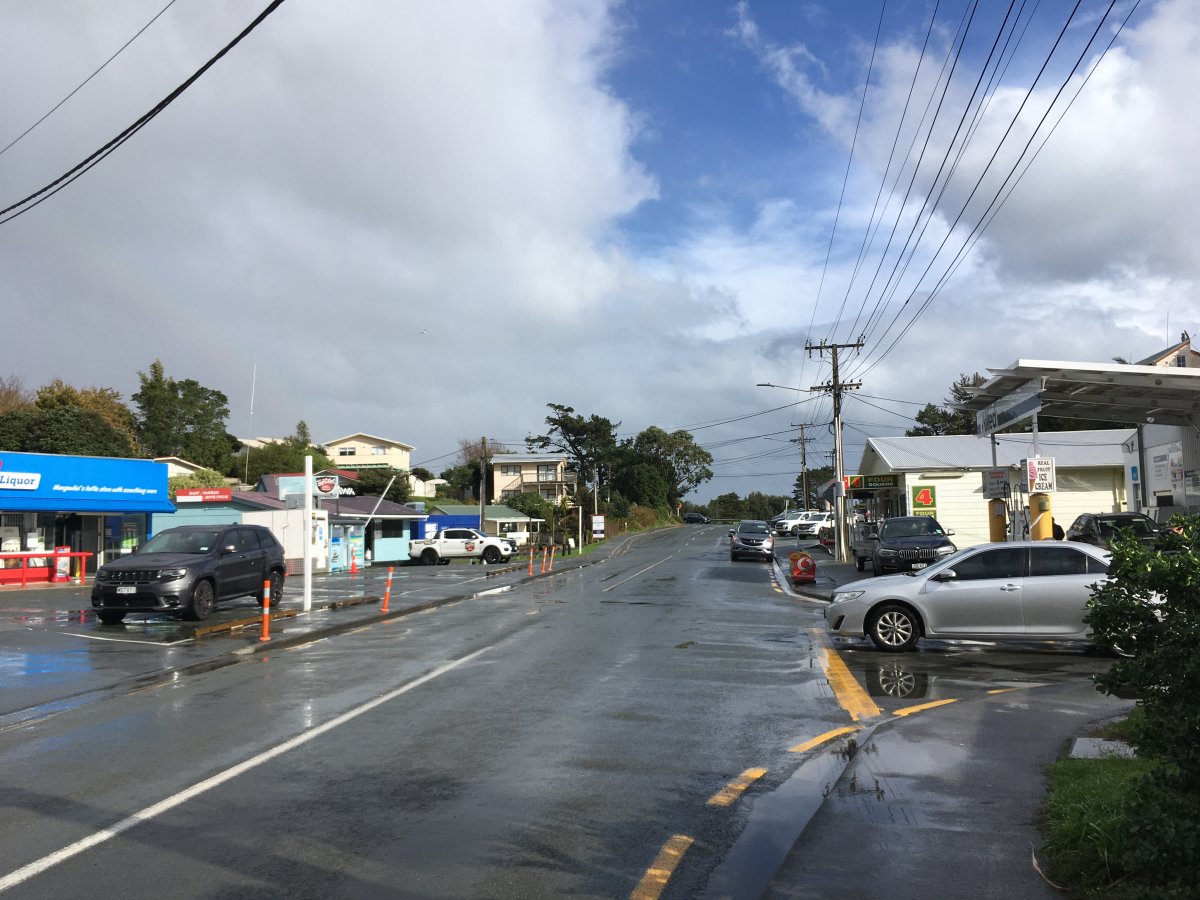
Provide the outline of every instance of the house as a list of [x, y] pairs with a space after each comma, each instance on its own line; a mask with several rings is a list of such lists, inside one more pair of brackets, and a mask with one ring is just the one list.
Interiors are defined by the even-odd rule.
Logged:
[[167, 478], [182, 476], [193, 475], [203, 471], [208, 471], [207, 467], [189, 461], [179, 457], [170, 456], [154, 458], [155, 462], [162, 463], [167, 466]]
[[491, 459], [492, 473], [492, 488], [490, 502], [502, 501], [524, 493], [532, 493], [551, 503], [557, 504], [568, 498], [575, 488], [577, 477], [575, 472], [567, 470], [571, 459], [564, 454], [498, 454]]
[[[984, 472], [993, 468], [991, 438], [971, 435], [868, 437], [856, 474], [847, 477], [847, 497], [876, 519], [897, 515], [931, 514], [946, 528], [955, 530], [954, 542], [961, 547], [989, 541], [988, 501], [984, 498]], [[996, 468], [1009, 469], [1008, 521], [1016, 523], [1021, 538], [1028, 498], [1021, 491], [1019, 461], [1039, 455], [1054, 458], [1057, 486], [1053, 502], [1053, 516], [1065, 529], [1080, 513], [1125, 511], [1128, 500], [1123, 446], [1135, 435], [1133, 428], [1066, 432], [1042, 432], [1037, 439], [1037, 453], [1032, 433], [996, 434]]]
[[1180, 342], [1170, 347], [1136, 363], [1135, 365], [1177, 368], [1200, 368], [1200, 351], [1192, 350], [1189, 333], [1185, 331], [1181, 335]]
[[355, 469], [389, 467], [408, 473], [411, 468], [411, 453], [414, 447], [399, 441], [363, 433], [356, 433], [326, 442], [322, 448], [339, 469]]

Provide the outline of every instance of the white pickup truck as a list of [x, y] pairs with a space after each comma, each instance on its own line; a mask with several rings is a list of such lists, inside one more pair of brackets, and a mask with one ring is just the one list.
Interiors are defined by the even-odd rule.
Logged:
[[507, 562], [516, 552], [516, 544], [508, 539], [484, 534], [474, 529], [455, 527], [441, 530], [432, 538], [414, 540], [410, 542], [410, 558], [425, 565], [447, 564], [453, 558], [479, 558], [488, 563]]

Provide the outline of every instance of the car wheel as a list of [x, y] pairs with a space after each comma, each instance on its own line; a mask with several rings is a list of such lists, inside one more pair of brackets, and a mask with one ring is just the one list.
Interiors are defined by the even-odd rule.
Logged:
[[483, 555], [483, 561], [489, 564], [495, 564], [499, 562], [501, 555], [497, 547], [492, 546], [484, 548]]
[[97, 611], [97, 616], [100, 621], [105, 624], [121, 624], [127, 612], [121, 611], [105, 610]]
[[855, 559], [856, 570], [860, 572], [865, 571], [865, 558], [860, 556], [856, 554]]
[[422, 564], [429, 566], [436, 565], [439, 561], [439, 557], [437, 552], [431, 548], [427, 548], [422, 552], [420, 557]]
[[202, 621], [208, 618], [212, 611], [215, 600], [215, 595], [212, 582], [205, 580], [200, 580], [194, 587], [191, 599], [184, 612], [184, 618], [195, 621]]
[[[270, 586], [269, 590], [271, 607], [275, 607], [279, 605], [282, 599], [284, 584], [284, 573], [277, 570], [271, 572], [268, 579]], [[256, 595], [260, 607], [264, 604], [261, 591]]]
[[902, 605], [891, 603], [883, 606], [871, 617], [868, 627], [868, 634], [878, 649], [887, 652], [904, 652], [914, 648], [920, 636], [920, 621], [912, 610]]

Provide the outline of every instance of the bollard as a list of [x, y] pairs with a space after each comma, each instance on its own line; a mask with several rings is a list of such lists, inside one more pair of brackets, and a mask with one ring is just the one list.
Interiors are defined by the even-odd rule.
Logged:
[[556, 546], [552, 546], [550, 551], [549, 564], [549, 571], [552, 572], [553, 570], [554, 556], [555, 556]]
[[269, 631], [271, 583], [270, 580], [265, 580], [263, 584], [263, 599], [262, 610], [263, 614], [262, 623], [262, 630], [260, 638], [260, 642], [266, 642], [270, 640]]
[[528, 575], [531, 576], [533, 575], [534, 556], [534, 549], [531, 543], [529, 551], [529, 558]]
[[381, 613], [387, 613], [389, 609], [390, 593], [392, 584], [393, 572], [394, 567], [389, 567], [388, 572], [384, 596], [381, 608]]
[[546, 564], [547, 562], [548, 548], [543, 547], [543, 554], [541, 564], [541, 572], [543, 575], [546, 571]]

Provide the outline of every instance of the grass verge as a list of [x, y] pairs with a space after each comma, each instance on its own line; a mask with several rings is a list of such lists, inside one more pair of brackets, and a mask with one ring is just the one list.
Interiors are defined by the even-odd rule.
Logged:
[[1047, 876], [1057, 884], [1067, 888], [1073, 896], [1111, 900], [1144, 900], [1162, 895], [1131, 881], [1122, 864], [1130, 825], [1129, 810], [1141, 779], [1158, 765], [1154, 760], [1104, 758], [1100, 759], [1063, 759], [1048, 768], [1050, 788], [1043, 810], [1042, 830], [1045, 840], [1041, 853]]

